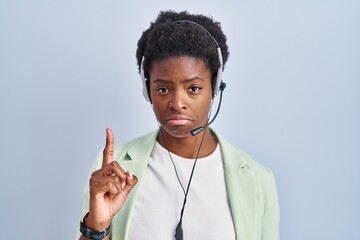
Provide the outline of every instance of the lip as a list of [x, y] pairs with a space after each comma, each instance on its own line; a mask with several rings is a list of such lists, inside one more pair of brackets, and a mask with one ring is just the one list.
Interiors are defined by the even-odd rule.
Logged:
[[192, 121], [190, 118], [184, 115], [170, 115], [166, 120], [166, 122], [172, 125], [184, 125]]

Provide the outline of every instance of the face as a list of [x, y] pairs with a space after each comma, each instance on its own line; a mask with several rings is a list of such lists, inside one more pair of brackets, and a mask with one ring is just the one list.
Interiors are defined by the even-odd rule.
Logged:
[[203, 60], [192, 57], [183, 56], [179, 57], [171, 57], [161, 61], [153, 63], [150, 72], [150, 94], [155, 114], [158, 121], [163, 129], [171, 136], [179, 138], [191, 136], [190, 131], [198, 127], [205, 125], [208, 121], [208, 115], [212, 97], [211, 80], [211, 72]]

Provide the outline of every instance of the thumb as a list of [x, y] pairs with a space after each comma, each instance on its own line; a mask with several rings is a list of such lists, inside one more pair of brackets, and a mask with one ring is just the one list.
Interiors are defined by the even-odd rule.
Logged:
[[138, 181], [137, 177], [134, 175], [132, 175], [129, 171], [127, 172], [126, 173], [126, 183], [125, 188], [127, 192], [130, 192], [134, 186], [135, 186]]

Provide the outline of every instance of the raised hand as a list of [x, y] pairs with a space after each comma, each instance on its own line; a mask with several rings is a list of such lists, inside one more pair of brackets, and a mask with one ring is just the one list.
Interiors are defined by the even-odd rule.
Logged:
[[106, 129], [106, 143], [103, 153], [102, 168], [93, 173], [90, 179], [90, 199], [89, 214], [86, 220], [86, 226], [95, 230], [102, 230], [107, 228], [111, 223], [112, 219], [115, 215], [122, 207], [125, 202], [128, 195], [137, 182], [137, 178], [129, 172], [125, 172], [121, 167], [118, 162], [114, 161], [114, 137], [111, 129]]

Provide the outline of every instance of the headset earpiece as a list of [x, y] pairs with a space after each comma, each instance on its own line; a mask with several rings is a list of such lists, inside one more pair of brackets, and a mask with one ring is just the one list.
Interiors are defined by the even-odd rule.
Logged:
[[214, 99], [215, 95], [215, 90], [217, 82], [217, 74], [213, 74], [211, 83], [212, 91], [212, 96]]
[[151, 102], [150, 99], [150, 90], [149, 92], [150, 85], [148, 80], [146, 80], [144, 70], [144, 65], [143, 67], [145, 59], [145, 58], [143, 55], [140, 68], [140, 72], [143, 88], [143, 95], [146, 100], [146, 101]]
[[146, 85], [147, 95], [150, 103], [152, 103], [150, 93], [150, 80], [147, 80], [145, 81]]

